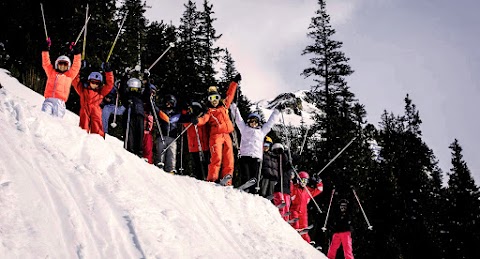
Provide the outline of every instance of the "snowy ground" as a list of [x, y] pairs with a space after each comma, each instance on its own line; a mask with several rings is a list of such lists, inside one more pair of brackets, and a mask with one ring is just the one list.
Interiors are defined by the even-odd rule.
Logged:
[[0, 92], [0, 258], [326, 258], [302, 239], [279, 215], [278, 211], [268, 200], [227, 187], [216, 186], [212, 183], [198, 181], [189, 177], [167, 174], [124, 150], [120, 141], [108, 135], [106, 141], [97, 135], [88, 135], [78, 127], [79, 118], [69, 111], [63, 119], [54, 118], [40, 112], [43, 97], [21, 84], [4, 70], [0, 69], [0, 83], [4, 86]]

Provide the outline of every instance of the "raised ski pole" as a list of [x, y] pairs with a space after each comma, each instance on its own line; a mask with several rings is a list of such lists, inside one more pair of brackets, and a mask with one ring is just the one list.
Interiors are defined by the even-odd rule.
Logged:
[[162, 155], [167, 151], [169, 147], [173, 145], [173, 143], [175, 143], [188, 129], [189, 128], [194, 124], [192, 123], [190, 123], [180, 134], [180, 135], [175, 138], [162, 152], [160, 155]]
[[165, 144], [164, 138], [161, 130], [160, 124], [155, 108], [153, 101], [153, 96], [151, 96], [150, 99], [150, 101], [152, 112], [154, 115], [154, 116], [156, 123], [161, 139], [162, 143]]
[[330, 211], [333, 198], [333, 197], [335, 193], [335, 189], [333, 189], [332, 192], [331, 198], [329, 204], [326, 217], [325, 219], [324, 226], [323, 225], [322, 229], [325, 233], [326, 229], [327, 222], [329, 215]]
[[335, 159], [339, 157], [343, 152], [344, 151], [351, 145], [356, 138], [355, 136], [343, 149], [338, 152], [336, 156], [329, 161], [329, 163], [322, 168], [316, 175], [320, 175], [334, 160], [335, 162]]
[[91, 16], [88, 16], [88, 17], [83, 27], [82, 28], [82, 29], [76, 39], [74, 43], [74, 45], [76, 45], [80, 38], [82, 34], [86, 29], [89, 19], [90, 21]]
[[175, 47], [175, 45], [172, 41], [171, 43], [170, 41], [169, 46], [155, 61], [147, 70], [150, 71], [159, 61], [172, 47]]
[[43, 22], [45, 32], [46, 38], [47, 39], [48, 39], [48, 35], [46, 25], [44, 13], [43, 5], [44, 4], [40, 3], [41, 10]]
[[306, 140], [309, 128], [306, 128], [305, 136], [304, 137], [301, 148], [299, 155], [301, 155], [303, 151], [305, 143], [306, 143]]
[[199, 149], [199, 158], [201, 166], [202, 180], [204, 180], [206, 179], [204, 169], [204, 155], [203, 150], [200, 139], [198, 131], [198, 129], [197, 125], [194, 125], [194, 127], [196, 135], [198, 145]]
[[283, 168], [282, 155], [280, 155], [279, 158], [279, 166], [280, 182], [280, 186], [282, 199], [282, 203], [278, 206], [278, 208], [282, 208], [286, 206], [286, 203], [284, 199], [283, 179]]
[[128, 15], [128, 10], [127, 10], [124, 17], [122, 21], [118, 32], [113, 43], [106, 60], [105, 62], [108, 62], [110, 58], [117, 41], [123, 27], [125, 21]]
[[368, 226], [368, 229], [371, 230], [373, 229], [373, 225], [372, 227], [366, 215], [359, 199], [354, 189], [352, 187], [352, 190], [357, 201], [359, 205], [365, 219]]
[[[296, 176], [296, 177], [300, 179], [300, 177], [295, 167], [293, 166], [291, 153], [290, 142], [288, 135], [286, 131], [286, 127], [284, 119], [283, 112], [281, 112], [283, 127], [284, 125], [285, 130], [284, 134], [285, 134], [287, 141], [288, 149], [289, 161]], [[320, 213], [323, 213], [318, 204], [315, 200], [308, 188], [305, 188], [305, 189], [313, 202]]]
[[[83, 40], [82, 53], [82, 60], [86, 59], [85, 58], [86, 41], [87, 31], [87, 27], [85, 27], [85, 31]], [[85, 17], [86, 21], [85, 23], [87, 23], [89, 15], [88, 17], [88, 14], [89, 6], [87, 3], [86, 9], [86, 13]]]

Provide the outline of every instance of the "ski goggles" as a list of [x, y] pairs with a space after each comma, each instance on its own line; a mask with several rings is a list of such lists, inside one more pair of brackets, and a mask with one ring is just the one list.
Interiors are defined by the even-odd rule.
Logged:
[[265, 143], [264, 142], [263, 146], [266, 147], [270, 148], [271, 144], [272, 143], [267, 143], [269, 142]]
[[208, 96], [208, 99], [209, 101], [220, 100], [221, 96], [220, 98], [220, 95], [216, 94], [214, 95], [212, 95]]
[[60, 61], [57, 63], [60, 67], [60, 65], [68, 66], [68, 62], [66, 61]]
[[100, 81], [96, 80], [90, 80], [89, 83], [93, 85], [99, 85], [102, 83]]
[[307, 185], [309, 181], [309, 179], [307, 178], [302, 178], [301, 177], [300, 182], [302, 185]]
[[140, 92], [141, 90], [141, 88], [131, 87], [129, 89], [130, 92]]
[[254, 123], [258, 124], [259, 122], [257, 118], [250, 118], [252, 119], [248, 119], [247, 122], [248, 123]]

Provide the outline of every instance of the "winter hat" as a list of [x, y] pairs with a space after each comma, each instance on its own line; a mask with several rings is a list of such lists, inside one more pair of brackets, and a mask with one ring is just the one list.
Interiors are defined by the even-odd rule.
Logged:
[[210, 86], [208, 89], [208, 93], [209, 97], [211, 95], [219, 95], [218, 88], [217, 86]]
[[256, 120], [259, 125], [260, 123], [260, 118], [259, 114], [255, 113], [252, 113], [248, 115], [247, 119], [247, 123], [250, 123], [250, 121], [255, 120]]
[[265, 137], [264, 143], [265, 142], [272, 144], [273, 142], [271, 138], [272, 137], [266, 136]]
[[176, 107], [177, 102], [176, 98], [172, 95], [169, 94], [164, 97], [164, 102], [165, 104], [170, 103], [171, 103], [172, 107]]

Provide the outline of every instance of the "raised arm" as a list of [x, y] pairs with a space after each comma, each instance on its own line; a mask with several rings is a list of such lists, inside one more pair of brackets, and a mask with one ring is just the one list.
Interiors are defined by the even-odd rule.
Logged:
[[268, 133], [276, 122], [277, 122], [280, 116], [280, 114], [279, 110], [275, 109], [274, 109], [273, 113], [272, 113], [267, 122], [263, 125], [261, 129], [262, 131], [265, 135], [268, 134]]
[[108, 95], [113, 88], [114, 86], [114, 76], [112, 71], [110, 71], [105, 73], [106, 81], [106, 82], [102, 89], [100, 93], [101, 96], [105, 96]]
[[243, 118], [242, 118], [238, 108], [235, 104], [231, 104], [230, 109], [231, 112], [234, 113], [235, 117], [235, 122], [241, 133], [243, 132], [246, 126], [244, 121]]

